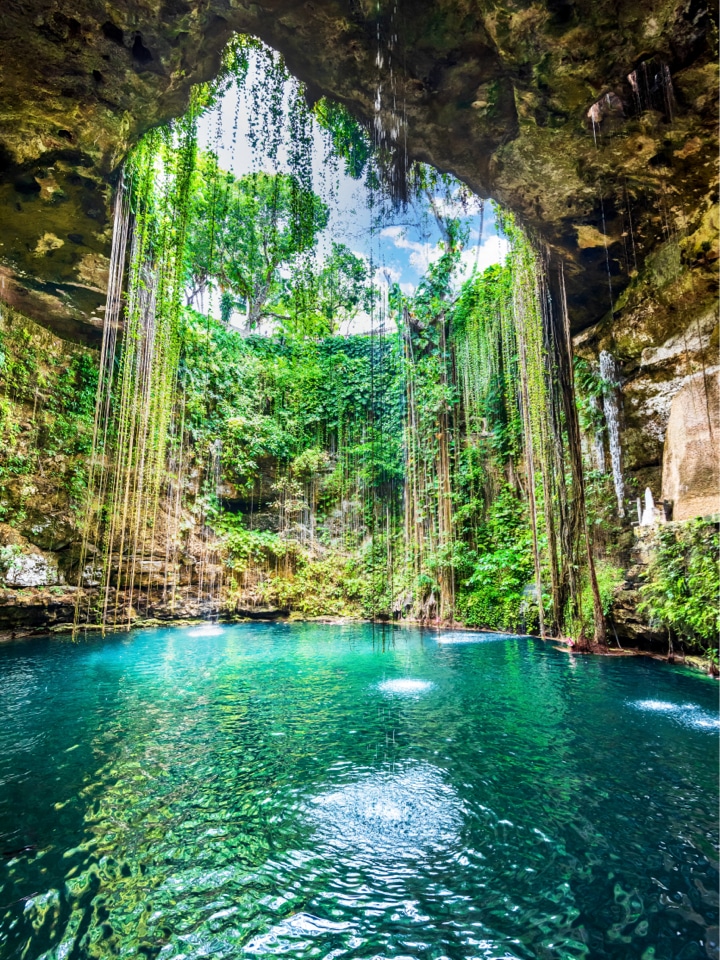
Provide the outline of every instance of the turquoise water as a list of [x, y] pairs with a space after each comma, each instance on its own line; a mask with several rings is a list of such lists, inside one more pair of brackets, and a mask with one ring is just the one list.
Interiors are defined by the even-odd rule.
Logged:
[[5, 958], [336, 958], [588, 958], [705, 960], [717, 951], [717, 687], [710, 681], [650, 660], [576, 658], [533, 639], [352, 626], [253, 624], [145, 631], [104, 640], [23, 642], [0, 647], [0, 957]]

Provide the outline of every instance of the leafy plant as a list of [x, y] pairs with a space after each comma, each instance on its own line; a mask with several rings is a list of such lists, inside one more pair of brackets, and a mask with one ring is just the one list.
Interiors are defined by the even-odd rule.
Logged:
[[639, 612], [648, 615], [653, 625], [666, 627], [678, 639], [692, 649], [711, 651], [717, 649], [720, 626], [720, 609], [717, 602], [720, 592], [720, 531], [716, 522], [699, 519], [682, 524], [673, 524], [659, 528], [656, 537], [656, 548], [649, 565], [645, 584], [640, 589], [642, 600], [638, 607]]

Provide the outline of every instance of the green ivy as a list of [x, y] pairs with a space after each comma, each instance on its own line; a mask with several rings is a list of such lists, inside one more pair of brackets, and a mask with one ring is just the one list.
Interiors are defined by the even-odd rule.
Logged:
[[720, 527], [716, 521], [697, 519], [680, 524], [675, 523], [657, 529], [655, 549], [648, 567], [646, 582], [640, 589], [642, 600], [638, 607], [639, 612], [648, 616], [653, 625], [666, 628], [691, 650], [710, 652], [717, 650], [720, 628]]

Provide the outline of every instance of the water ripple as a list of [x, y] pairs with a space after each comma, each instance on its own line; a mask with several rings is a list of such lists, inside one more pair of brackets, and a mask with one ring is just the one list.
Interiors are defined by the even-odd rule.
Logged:
[[462, 815], [462, 806], [454, 790], [443, 781], [440, 771], [425, 763], [417, 763], [395, 772], [380, 771], [364, 779], [338, 789], [331, 789], [314, 798], [306, 813], [320, 836], [336, 849], [353, 849], [372, 859], [382, 861], [420, 858], [432, 851], [452, 853], [457, 844]]
[[147, 631], [102, 640], [25, 642], [0, 647], [0, 956], [28, 960], [137, 960], [232, 960], [249, 957], [444, 960], [695, 960], [711, 954], [717, 939], [717, 746], [717, 687], [649, 660], [572, 659], [533, 639], [452, 630], [429, 644], [427, 631], [389, 629], [384, 645], [364, 626], [251, 624]]

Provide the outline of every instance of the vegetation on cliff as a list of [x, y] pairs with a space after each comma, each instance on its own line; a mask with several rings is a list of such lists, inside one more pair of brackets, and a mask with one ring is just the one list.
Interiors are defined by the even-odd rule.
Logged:
[[[210, 613], [268, 608], [299, 613], [411, 618], [566, 636], [606, 646], [606, 619], [623, 561], [623, 496], [594, 452], [604, 448], [602, 403], [615, 387], [587, 363], [573, 363], [562, 271], [550, 267], [510, 216], [500, 217], [511, 250], [507, 260], [461, 283], [459, 269], [467, 240], [465, 187], [418, 164], [399, 170], [384, 134], [368, 135], [338, 106], [322, 101], [311, 108], [279, 58], [269, 53], [265, 71], [248, 81], [248, 50], [264, 49], [241, 37], [229, 50], [220, 80], [196, 90], [187, 116], [146, 136], [128, 162], [118, 189], [110, 280], [99, 371], [83, 352], [54, 377], [52, 391], [41, 404], [47, 436], [31, 450], [7, 405], [2, 409], [10, 431], [0, 481], [40, 470], [39, 451], [63, 444], [68, 504], [82, 508], [82, 546], [70, 559], [80, 590], [75, 622], [129, 623], [162, 603], [165, 616], [175, 614], [191, 595]], [[380, 288], [371, 264], [335, 240], [323, 250], [318, 240], [328, 221], [328, 208], [312, 189], [313, 122], [324, 130], [331, 155], [366, 182], [381, 219], [387, 198], [421, 198], [443, 237], [417, 289]], [[257, 106], [250, 147], [275, 160], [281, 148], [288, 151], [289, 171], [235, 176], [221, 170], [216, 153], [198, 153], [197, 120], [229, 82], [247, 83]], [[676, 583], [661, 558], [645, 588], [648, 614], [702, 645], [711, 641], [691, 588], [686, 611], [666, 602]], [[17, 345], [4, 366], [7, 397], [28, 406], [33, 361]], [[368, 335], [336, 336], [340, 321], [366, 310], [371, 323]], [[209, 290], [219, 296], [220, 320], [197, 309]], [[45, 373], [34, 380], [34, 413]], [[94, 412], [89, 399], [94, 379], [98, 383]], [[228, 322], [240, 312], [242, 333]], [[252, 335], [270, 322], [271, 336]], [[21, 523], [21, 506], [8, 518]], [[260, 130], [274, 131], [262, 144]]]
[[684, 524], [672, 524], [656, 531], [657, 547], [649, 564], [646, 582], [640, 589], [642, 600], [639, 606], [640, 613], [647, 615], [653, 624], [666, 628], [671, 647], [674, 639], [691, 650], [709, 653], [717, 666], [717, 641], [720, 634], [720, 608], [717, 603], [720, 592], [720, 530], [717, 522], [698, 519]]

